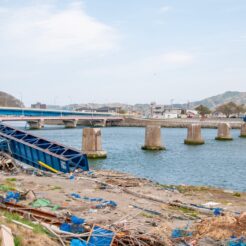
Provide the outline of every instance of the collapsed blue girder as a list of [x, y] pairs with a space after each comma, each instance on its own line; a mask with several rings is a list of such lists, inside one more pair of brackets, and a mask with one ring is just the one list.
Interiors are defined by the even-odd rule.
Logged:
[[65, 173], [72, 172], [76, 169], [79, 168], [85, 171], [89, 170], [88, 160], [86, 155], [76, 150], [52, 141], [42, 138], [33, 135], [29, 133], [12, 127], [4, 124], [0, 123], [0, 150], [9, 153], [14, 158], [22, 162], [43, 170], [47, 169], [39, 165], [39, 160], [52, 168]]

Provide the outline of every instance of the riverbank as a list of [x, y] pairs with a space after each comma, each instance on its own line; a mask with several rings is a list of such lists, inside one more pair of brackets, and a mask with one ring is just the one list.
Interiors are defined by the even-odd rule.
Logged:
[[[1, 185], [0, 187], [11, 187], [12, 190], [23, 194], [32, 191], [36, 196], [17, 203], [30, 207], [34, 199], [45, 199], [58, 208], [53, 212], [60, 217], [64, 217], [68, 214], [75, 215], [86, 220], [89, 226], [96, 224], [107, 228], [113, 231], [116, 235], [124, 237], [131, 237], [133, 241], [126, 245], [137, 245], [137, 241], [142, 242], [138, 245], [177, 245], [178, 241], [182, 240], [194, 243], [191, 245], [209, 245], [201, 243], [208, 240], [214, 243], [219, 242], [223, 243], [229, 240], [231, 235], [228, 237], [228, 229], [226, 226], [226, 221], [236, 218], [246, 210], [245, 206], [246, 202], [246, 193], [207, 187], [181, 186], [169, 186], [152, 182], [146, 179], [137, 178], [131, 175], [123, 173], [103, 170], [90, 172], [86, 174], [77, 174], [72, 178], [68, 175], [57, 175], [53, 174], [48, 176], [44, 174], [37, 175], [20, 173], [8, 177], [2, 173], [0, 177]], [[213, 223], [219, 218], [224, 220], [224, 228], [215, 227], [211, 227], [211, 231], [205, 231], [200, 228], [205, 223]], [[185, 236], [175, 238], [172, 234], [176, 228], [187, 231], [192, 234]], [[15, 232], [22, 244], [19, 245], [39, 245], [37, 241], [26, 244], [25, 235], [21, 235], [17, 229]], [[243, 231], [236, 226], [238, 230], [235, 229], [235, 237], [246, 236], [245, 226]], [[46, 245], [61, 245], [53, 235], [51, 244], [46, 239]], [[221, 209], [219, 212], [225, 216], [214, 217], [214, 211], [212, 207]], [[52, 206], [39, 208], [42, 210], [52, 212]], [[111, 201], [111, 205], [102, 205], [103, 201]], [[5, 196], [6, 192], [1, 188], [1, 195]], [[224, 233], [216, 233], [218, 229], [223, 230]], [[62, 236], [65, 244], [66, 240]], [[136, 239], [136, 244], [132, 242]]]
[[123, 121], [118, 124], [118, 126], [127, 127], [144, 127], [148, 125], [158, 125], [164, 128], [187, 128], [188, 125], [193, 124], [200, 124], [202, 128], [217, 128], [218, 124], [223, 122], [228, 123], [229, 123], [232, 129], [240, 129], [243, 122], [241, 119], [229, 119], [225, 118], [205, 119], [204, 120], [200, 119], [152, 119], [134, 118], [130, 118], [126, 117]]

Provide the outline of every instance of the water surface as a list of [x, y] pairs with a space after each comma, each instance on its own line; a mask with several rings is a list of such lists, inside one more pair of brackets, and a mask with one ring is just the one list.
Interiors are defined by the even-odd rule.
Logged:
[[[162, 135], [163, 141], [167, 149], [166, 151], [153, 152], [141, 150], [141, 146], [144, 142], [144, 128], [132, 128], [116, 127], [114, 128], [102, 128], [103, 149], [108, 152], [108, 159], [90, 161], [90, 165], [94, 168], [116, 170], [131, 173], [140, 177], [145, 177], [161, 183], [170, 184], [178, 184], [205, 185], [237, 190], [246, 191], [246, 138], [239, 138], [239, 130], [232, 130], [234, 141], [215, 141], [216, 129], [203, 129], [202, 131], [206, 144], [199, 146], [192, 146], [184, 145], [183, 141], [186, 136], [187, 129], [171, 128], [162, 129]], [[61, 127], [48, 126], [41, 130], [31, 131], [35, 134], [80, 149], [82, 142], [82, 128], [68, 129]]]

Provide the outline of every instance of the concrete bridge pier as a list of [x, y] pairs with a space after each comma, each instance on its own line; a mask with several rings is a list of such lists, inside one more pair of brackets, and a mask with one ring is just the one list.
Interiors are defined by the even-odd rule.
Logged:
[[65, 126], [65, 128], [76, 128], [78, 121], [77, 119], [71, 119], [67, 120], [63, 120], [63, 122]]
[[107, 125], [107, 120], [106, 119], [102, 119], [100, 120], [95, 120], [91, 121], [91, 125], [94, 127], [106, 127]]
[[190, 145], [200, 145], [205, 143], [204, 139], [202, 138], [201, 131], [201, 125], [199, 124], [189, 124], [187, 130], [188, 130], [187, 134], [187, 138], [184, 141], [185, 144]]
[[101, 129], [99, 128], [84, 128], [83, 131], [82, 148], [82, 152], [86, 154], [87, 154], [88, 158], [94, 159], [101, 158], [106, 158], [107, 156], [107, 152], [102, 150], [101, 135]]
[[230, 140], [234, 140], [233, 139], [230, 132], [231, 128], [229, 123], [219, 123], [218, 126], [218, 130], [217, 137], [214, 139], [224, 141]]
[[241, 126], [241, 130], [240, 137], [242, 137], [246, 138], [246, 123], [243, 123]]
[[29, 126], [29, 129], [35, 130], [36, 129], [40, 129], [44, 127], [44, 120], [42, 119], [38, 120], [27, 121], [27, 122]]
[[165, 148], [163, 144], [162, 145], [161, 134], [161, 127], [157, 125], [147, 125], [145, 131], [145, 143], [142, 147], [143, 150], [165, 150]]

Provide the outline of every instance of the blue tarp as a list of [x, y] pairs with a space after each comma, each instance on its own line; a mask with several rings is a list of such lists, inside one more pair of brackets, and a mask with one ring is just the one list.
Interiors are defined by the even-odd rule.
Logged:
[[92, 233], [87, 244], [89, 246], [110, 246], [114, 238], [114, 233], [112, 231], [102, 228], [98, 226], [94, 226], [93, 229]]

